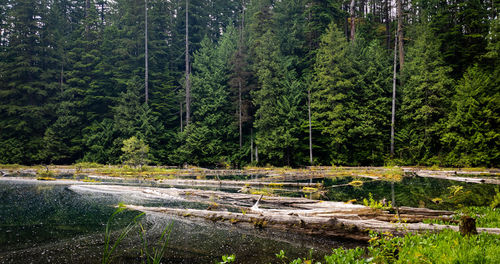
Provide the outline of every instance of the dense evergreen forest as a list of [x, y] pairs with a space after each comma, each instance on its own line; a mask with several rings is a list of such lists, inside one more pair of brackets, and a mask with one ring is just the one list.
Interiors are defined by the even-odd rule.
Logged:
[[[397, 164], [454, 166], [500, 166], [500, 70], [498, 1], [492, 0], [0, 0], [0, 163], [43, 164], [66, 164], [83, 161], [111, 164], [121, 163], [124, 141], [135, 136], [149, 146], [149, 163], [154, 164], [216, 166], [241, 166], [249, 164], [286, 166], [319, 165], [382, 165], [392, 160]], [[394, 152], [391, 156], [392, 99], [395, 86]]]

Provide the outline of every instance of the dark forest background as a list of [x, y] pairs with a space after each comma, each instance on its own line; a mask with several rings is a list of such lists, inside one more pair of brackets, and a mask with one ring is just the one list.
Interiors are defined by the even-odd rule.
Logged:
[[[186, 0], [0, 0], [0, 163], [41, 164], [67, 164], [83, 161], [111, 164], [121, 163], [123, 141], [134, 136], [149, 144], [150, 163], [176, 165], [187, 163], [202, 166], [264, 164], [295, 166], [310, 165], [309, 140], [309, 109], [310, 105], [313, 163], [317, 165], [383, 165], [392, 160], [398, 164], [456, 166], [500, 166], [500, 91], [498, 1], [494, 0], [225, 0], [190, 0], [188, 4], [189, 82], [186, 86]], [[390, 154], [392, 97], [395, 43], [397, 52], [395, 143], [393, 159]], [[186, 119], [186, 87], [189, 87], [189, 124]], [[148, 52], [147, 85], [145, 79], [145, 57]], [[399, 24], [401, 41], [394, 43]], [[147, 24], [147, 50], [145, 42], [146, 20]]]

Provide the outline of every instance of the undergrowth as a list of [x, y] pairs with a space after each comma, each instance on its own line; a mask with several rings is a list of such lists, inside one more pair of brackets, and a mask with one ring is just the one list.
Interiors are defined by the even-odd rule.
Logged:
[[311, 257], [301, 258], [288, 261], [283, 250], [276, 257], [284, 263], [296, 264], [307, 263], [325, 264], [350, 263], [354, 264], [367, 263], [433, 263], [437, 264], [454, 263], [497, 263], [500, 258], [500, 236], [491, 234], [483, 233], [473, 236], [463, 236], [458, 232], [451, 230], [445, 230], [439, 233], [413, 234], [408, 234], [403, 237], [394, 237], [389, 234], [384, 234], [372, 233], [369, 248], [363, 248], [345, 249], [341, 248], [333, 249], [332, 254], [324, 256], [323, 260], [316, 260]]
[[446, 221], [434, 219], [430, 220], [424, 220], [424, 223], [428, 223], [450, 225], [458, 225], [459, 220], [462, 215], [467, 215], [472, 217], [476, 219], [476, 227], [493, 228], [500, 228], [500, 208], [494, 208], [488, 207], [482, 206], [484, 207], [467, 207], [457, 210], [453, 217], [452, 221]]

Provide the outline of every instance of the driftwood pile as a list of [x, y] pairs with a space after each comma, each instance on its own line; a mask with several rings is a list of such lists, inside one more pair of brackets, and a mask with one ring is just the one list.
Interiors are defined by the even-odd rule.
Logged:
[[[361, 240], [369, 240], [369, 230], [380, 232], [390, 232], [396, 235], [400, 235], [409, 232], [416, 232], [437, 231], [445, 229], [454, 229], [458, 231], [458, 226], [435, 225], [421, 223], [425, 219], [435, 219], [450, 220], [453, 213], [448, 211], [439, 211], [427, 209], [403, 207], [399, 208], [399, 218], [396, 213], [364, 206], [339, 202], [319, 201], [302, 198], [274, 197], [263, 196], [258, 206], [254, 206], [259, 199], [259, 195], [190, 189], [130, 187], [126, 186], [103, 185], [71, 186], [72, 190], [79, 192], [101, 192], [149, 197], [190, 201], [206, 204], [206, 209], [196, 209], [153, 207], [146, 207], [134, 205], [127, 205], [128, 208], [145, 212], [159, 212], [186, 218], [206, 219], [208, 221], [220, 222], [241, 227], [270, 228], [281, 231], [332, 237], [340, 237]], [[493, 233], [500, 234], [500, 229], [486, 228], [478, 228], [479, 233], [483, 231]]]

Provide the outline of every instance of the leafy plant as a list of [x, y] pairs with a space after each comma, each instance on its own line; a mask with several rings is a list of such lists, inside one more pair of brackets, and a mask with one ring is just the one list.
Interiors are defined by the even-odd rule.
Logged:
[[[291, 260], [289, 263], [292, 264], [309, 264], [313, 263], [314, 259], [313, 258], [313, 254], [314, 250], [312, 249], [309, 250], [309, 255], [308, 257], [303, 259], [299, 258]], [[284, 250], [280, 250], [280, 253], [274, 255], [281, 260], [281, 262], [286, 264], [288, 258], [287, 258], [285, 253]], [[315, 263], [319, 263], [321, 262], [317, 262]]]
[[371, 239], [370, 240], [370, 247], [368, 248], [373, 261], [376, 263], [394, 263], [399, 257], [399, 253], [401, 246], [401, 241], [399, 237], [395, 237], [390, 233], [384, 233], [378, 234], [380, 233], [371, 232], [370, 235]]
[[120, 203], [114, 213], [109, 217], [106, 225], [105, 234], [105, 245], [103, 253], [102, 264], [106, 264], [110, 263], [113, 259], [113, 253], [117, 247], [127, 235], [134, 227], [137, 222], [137, 219], [144, 215], [144, 213], [141, 213], [133, 218], [128, 224], [120, 233], [116, 239], [114, 243], [111, 243], [111, 234], [112, 232], [111, 227], [112, 223], [116, 216], [125, 210], [127, 208], [122, 204]]
[[169, 241], [173, 226], [173, 222], [166, 226], [161, 235], [159, 240], [157, 242], [155, 246], [154, 244], [150, 250], [146, 236], [146, 231], [144, 227], [141, 222], [136, 222], [140, 228], [140, 232], [139, 232], [142, 244], [141, 254], [145, 259], [144, 263], [151, 264], [159, 264], [166, 250]]
[[147, 159], [149, 151], [149, 146], [142, 139], [138, 139], [138, 138], [134, 136], [130, 138], [123, 141], [123, 145], [124, 145], [121, 149], [124, 153], [121, 157], [125, 164], [133, 165], [135, 167], [139, 166], [141, 167], [150, 161]]
[[367, 206], [373, 209], [378, 209], [387, 210], [392, 208], [392, 202], [390, 201], [386, 204], [382, 201], [377, 201], [373, 199], [373, 196], [371, 192], [369, 194], [369, 199], [364, 198], [363, 201], [363, 205]]
[[360, 264], [369, 263], [371, 262], [364, 258], [365, 252], [366, 251], [362, 248], [358, 247], [359, 248], [351, 249], [338, 248], [332, 250], [332, 254], [324, 257], [327, 264], [347, 263], [354, 264]]
[[234, 254], [230, 254], [232, 255], [226, 255], [222, 256], [222, 262], [218, 262], [217, 264], [225, 264], [235, 262], [236, 258]]
[[50, 170], [47, 168], [43, 169], [38, 169], [36, 173], [36, 174], [40, 179], [47, 178], [54, 178], [54, 172]]
[[491, 208], [495, 208], [499, 206], [500, 204], [500, 191], [497, 189], [495, 196], [494, 195], [493, 200], [490, 205]]

